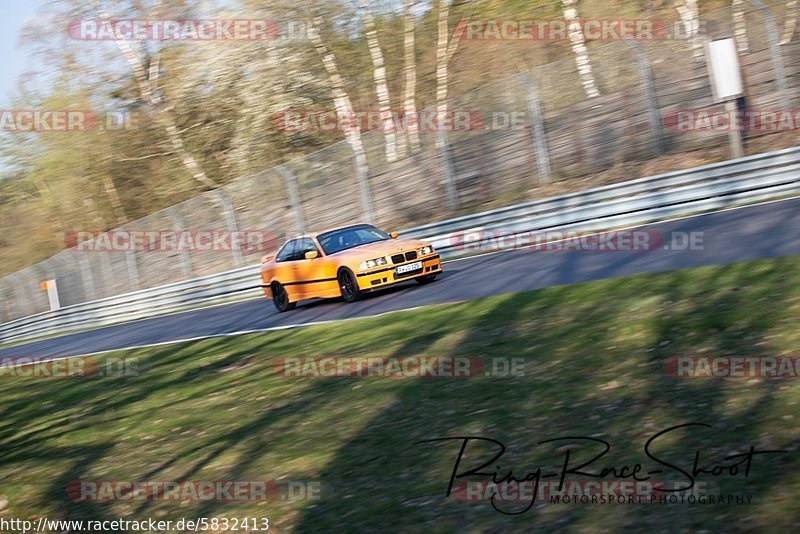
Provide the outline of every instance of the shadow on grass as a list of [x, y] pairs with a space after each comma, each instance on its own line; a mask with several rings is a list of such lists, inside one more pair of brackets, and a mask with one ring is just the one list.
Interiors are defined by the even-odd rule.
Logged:
[[[486, 503], [468, 503], [444, 497], [457, 446], [414, 443], [436, 437], [478, 434], [500, 440], [509, 447], [501, 467], [523, 474], [539, 465], [554, 467], [564, 460], [552, 447], [536, 446], [537, 441], [565, 435], [603, 437], [614, 447], [598, 466], [648, 464], [641, 447], [649, 436], [665, 427], [690, 422], [711, 423], [713, 432], [681, 432], [662, 457], [686, 464], [697, 450], [717, 461], [733, 447], [796, 448], [797, 438], [779, 418], [783, 381], [761, 381], [753, 386], [714, 380], [684, 380], [665, 375], [662, 362], [670, 356], [685, 354], [736, 355], [771, 354], [773, 336], [780, 332], [798, 288], [796, 258], [697, 271], [631, 277], [495, 298], [482, 314], [468, 315], [470, 308], [431, 313], [386, 356], [430, 355], [432, 347], [449, 341], [455, 356], [526, 358], [525, 377], [391, 380], [346, 378], [307, 380], [290, 392], [278, 395], [264, 368], [277, 341], [284, 347], [308, 342], [299, 329], [257, 336], [240, 348], [232, 339], [209, 340], [147, 351], [147, 366], [138, 377], [52, 380], [43, 399], [17, 389], [4, 400], [0, 430], [0, 473], [31, 463], [55, 461], [44, 495], [63, 518], [113, 519], [118, 515], [103, 503], [72, 503], [65, 490], [70, 481], [86, 478], [121, 454], [136, 454], [131, 442], [87, 435], [88, 430], [140, 424], [214, 395], [231, 394], [225, 400], [235, 406], [236, 391], [266, 384], [264, 404], [228, 419], [225, 432], [197, 426], [191, 439], [165, 446], [157, 461], [134, 463], [128, 479], [208, 479], [211, 468], [217, 480], [265, 478], [264, 461], [270, 455], [272, 476], [321, 481], [322, 499], [297, 503], [293, 525], [301, 533], [324, 530], [363, 531], [379, 529], [451, 531], [469, 526], [479, 531], [522, 524], [576, 530], [606, 527], [729, 528], [733, 521], [745, 529], [765, 526], [770, 519], [788, 527], [797, 515], [769, 516], [755, 507], [688, 507], [680, 505], [538, 506], [519, 518], [499, 514]], [[764, 496], [791, 478], [798, 464], [795, 454], [756, 462], [748, 480], [718, 480], [722, 489]], [[226, 503], [201, 502], [179, 509], [183, 516], [208, 517], [230, 511]], [[319, 465], [287, 467], [289, 461], [314, 453], [325, 456]], [[162, 503], [140, 502], [130, 510], [136, 516], [166, 509]], [[345, 407], [355, 388], [362, 388], [361, 404]], [[359, 346], [359, 341], [347, 338], [327, 350]], [[590, 447], [579, 447], [575, 454], [590, 454]], [[453, 325], [460, 316], [472, 317]]]
[[[454, 531], [468, 526], [478, 530], [522, 524], [573, 529], [639, 527], [668, 528], [730, 527], [732, 521], [755, 528], [776, 520], [788, 527], [796, 517], [753, 517], [753, 507], [741, 506], [633, 505], [613, 507], [555, 505], [532, 509], [522, 518], [499, 514], [487, 504], [461, 502], [444, 496], [459, 444], [413, 444], [434, 437], [477, 435], [498, 439], [509, 446], [502, 468], [516, 470], [519, 477], [541, 465], [558, 466], [564, 458], [535, 442], [559, 436], [601, 436], [612, 444], [612, 451], [596, 466], [648, 464], [642, 448], [647, 438], [663, 428], [694, 421], [713, 425], [712, 432], [681, 432], [662, 457], [690, 466], [696, 449], [708, 454], [708, 462], [719, 461], [727, 447], [796, 448], [796, 443], [769, 433], [783, 424], [772, 416], [780, 381], [762, 381], [747, 408], [730, 414], [725, 408], [734, 392], [725, 381], [704, 380], [686, 381], [665, 375], [662, 362], [671, 355], [696, 353], [698, 345], [718, 355], [765, 354], [772, 328], [781, 317], [762, 312], [763, 303], [780, 310], [780, 302], [796, 296], [796, 288], [780, 275], [788, 262], [778, 262], [768, 271], [749, 272], [749, 264], [708, 271], [692, 280], [683, 279], [681, 273], [656, 278], [656, 284], [636, 287], [634, 283], [653, 280], [647, 277], [623, 279], [602, 285], [557, 288], [533, 295], [523, 293], [506, 298], [472, 325], [456, 354], [470, 354], [478, 339], [493, 339], [491, 356], [513, 356], [525, 352], [531, 379], [413, 380], [397, 393], [396, 399], [344, 445], [319, 478], [331, 487], [325, 498], [305, 509], [296, 531], [307, 532], [332, 529], [348, 531], [380, 529]], [[715, 480], [723, 490], [767, 496], [799, 465], [795, 454], [756, 460], [749, 480]], [[620, 343], [619, 330], [624, 328], [632, 295], [662, 299], [663, 312], [651, 321], [647, 343]], [[618, 373], [611, 358], [617, 355], [640, 368]], [[395, 355], [419, 353], [419, 343], [411, 339]], [[737, 286], [716, 293], [715, 278], [727, 279]], [[524, 314], [527, 331], [505, 331]], [[555, 358], [563, 371], [536, 373]], [[605, 391], [605, 384], [629, 379], [636, 384], [620, 383]], [[526, 503], [501, 505], [508, 510], [520, 510]], [[610, 297], [600, 302], [591, 294], [602, 291]], [[761, 288], [755, 295], [741, 290], [751, 285]], [[561, 309], [566, 301], [575, 307]], [[764, 275], [774, 282], [764, 285]], [[592, 306], [580, 305], [583, 298]]]

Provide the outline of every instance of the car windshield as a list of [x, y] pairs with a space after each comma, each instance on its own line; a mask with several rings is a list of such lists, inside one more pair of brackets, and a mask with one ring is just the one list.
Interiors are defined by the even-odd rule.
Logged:
[[382, 231], [370, 225], [365, 224], [343, 228], [320, 234], [317, 237], [319, 243], [327, 256], [344, 250], [375, 242], [391, 239], [389, 235]]

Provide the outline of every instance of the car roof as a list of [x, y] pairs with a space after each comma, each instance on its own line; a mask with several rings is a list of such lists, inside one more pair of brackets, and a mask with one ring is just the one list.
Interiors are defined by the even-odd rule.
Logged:
[[287, 238], [284, 242], [284, 244], [289, 241], [298, 239], [307, 238], [315, 238], [319, 235], [330, 232], [344, 229], [353, 227], [364, 226], [375, 226], [368, 223], [356, 223], [352, 224], [328, 228], [317, 232], [310, 233], [306, 233], [299, 235]]
[[310, 235], [315, 237], [321, 234], [354, 227], [363, 226], [369, 226], [374, 227], [374, 225], [367, 223], [356, 223], [352, 224], [334, 227], [323, 230]]
[[356, 223], [353, 224], [329, 228], [315, 233], [307, 233], [287, 238], [282, 244], [275, 249], [275, 252], [264, 255], [261, 259], [261, 263], [264, 263], [270, 259], [274, 258], [278, 251], [284, 247], [289, 242], [295, 240], [306, 238], [310, 238], [314, 239], [319, 235], [325, 233], [347, 228], [359, 226], [375, 226], [368, 223]]

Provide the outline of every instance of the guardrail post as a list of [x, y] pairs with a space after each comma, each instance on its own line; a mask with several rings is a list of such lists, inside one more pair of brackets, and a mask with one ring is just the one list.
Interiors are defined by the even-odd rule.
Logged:
[[766, 34], [772, 62], [777, 88], [779, 94], [781, 110], [790, 110], [789, 100], [787, 92], [786, 78], [783, 60], [778, 39], [779, 31], [773, 15], [770, 9], [760, 0], [746, 0], [762, 13], [764, 18]]
[[293, 231], [297, 234], [301, 234], [305, 233], [305, 219], [298, 188], [296, 178], [292, 172], [291, 172], [282, 165], [276, 165], [275, 170], [284, 178], [286, 185], [288, 198], [292, 214], [294, 225]]
[[653, 154], [656, 156], [663, 154], [663, 144], [660, 117], [652, 74], [647, 58], [640, 44], [625, 38], [625, 42], [632, 50], [637, 62], [644, 87], [647, 110], [647, 114], [653, 143]]
[[549, 155], [543, 118], [538, 92], [533, 81], [529, 78], [527, 74], [521, 73], [519, 76], [526, 90], [526, 97], [529, 109], [530, 117], [530, 124], [532, 140], [535, 151], [540, 183], [545, 184], [550, 183], [550, 164]]
[[[181, 250], [179, 254], [183, 273], [186, 278], [191, 278], [193, 274], [193, 266], [189, 251], [185, 250]], [[186, 230], [184, 221], [179, 211], [173, 207], [169, 207], [164, 210], [173, 221], [175, 230]]]
[[436, 133], [436, 145], [438, 149], [443, 173], [443, 180], [448, 207], [452, 210], [458, 209], [458, 200], [453, 169], [450, 157], [449, 144], [446, 132], [439, 128]]
[[238, 232], [238, 226], [235, 213], [232, 205], [227, 195], [222, 189], [217, 189], [211, 192], [219, 201], [222, 207], [227, 229], [230, 235], [230, 241], [232, 257], [236, 267], [242, 266], [243, 262], [241, 251], [238, 247], [237, 241], [232, 237]]

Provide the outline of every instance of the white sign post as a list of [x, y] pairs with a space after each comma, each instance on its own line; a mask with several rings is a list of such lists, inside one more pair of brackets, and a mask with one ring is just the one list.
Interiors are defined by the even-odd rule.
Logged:
[[40, 289], [47, 292], [48, 300], [51, 312], [60, 309], [60, 303], [58, 295], [57, 285], [55, 279], [51, 280], [47, 280], [40, 282]]
[[733, 158], [743, 157], [744, 153], [741, 131], [738, 126], [743, 122], [735, 119], [737, 111], [736, 99], [743, 95], [743, 84], [734, 38], [724, 38], [706, 42], [706, 56], [710, 79], [715, 101], [725, 103], [725, 109], [729, 119], [729, 140]]

